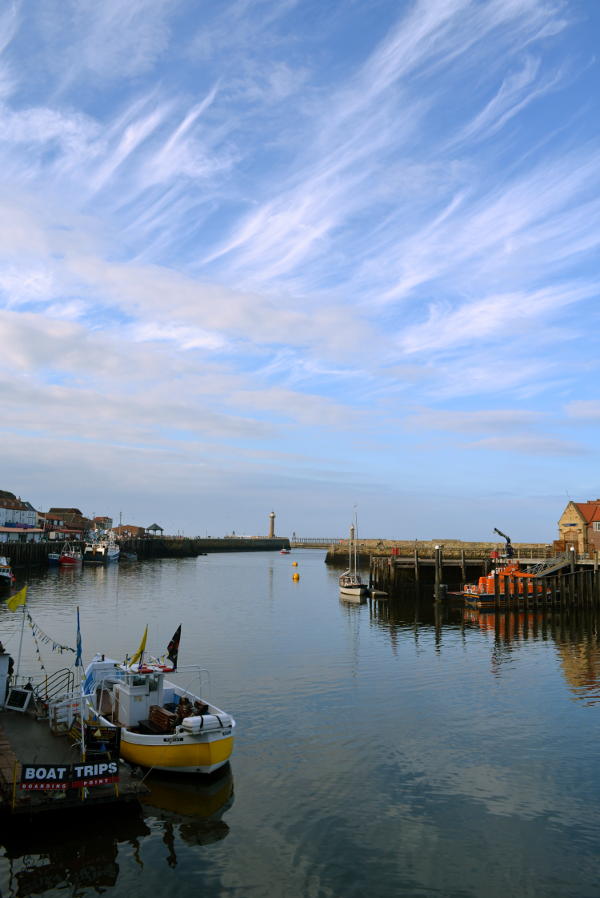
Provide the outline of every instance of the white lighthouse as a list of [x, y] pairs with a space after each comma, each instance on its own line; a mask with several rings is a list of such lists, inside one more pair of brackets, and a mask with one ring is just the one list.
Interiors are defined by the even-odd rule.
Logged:
[[276, 516], [274, 512], [272, 511], [269, 516], [269, 535], [268, 533], [269, 538], [274, 538], [275, 534], [275, 518]]

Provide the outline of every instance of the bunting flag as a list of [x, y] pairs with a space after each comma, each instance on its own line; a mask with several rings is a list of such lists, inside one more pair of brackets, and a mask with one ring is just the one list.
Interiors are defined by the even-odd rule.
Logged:
[[132, 666], [139, 661], [141, 666], [142, 657], [145, 649], [147, 636], [148, 625], [147, 624], [140, 644], [138, 649], [130, 660], [129, 665]]
[[179, 646], [181, 634], [181, 624], [180, 624], [173, 636], [167, 647], [168, 657], [173, 666], [173, 670], [177, 670], [177, 663]]
[[6, 605], [10, 611], [16, 611], [17, 608], [26, 604], [27, 589], [27, 585], [26, 585], [6, 601]]
[[30, 614], [27, 612], [26, 616], [34, 638], [45, 644], [51, 644], [53, 652], [57, 652], [61, 654], [64, 652], [71, 652], [75, 653], [75, 649], [69, 646], [64, 645], [55, 640], [43, 631], [33, 620]]

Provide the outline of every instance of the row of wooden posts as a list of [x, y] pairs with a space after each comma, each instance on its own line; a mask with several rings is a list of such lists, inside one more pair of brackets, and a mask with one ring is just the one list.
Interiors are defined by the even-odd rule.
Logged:
[[[521, 577], [504, 576], [504, 589], [500, 590], [500, 579], [497, 572], [494, 576], [494, 606], [507, 608], [565, 607], [589, 607], [600, 606], [600, 573], [597, 553], [592, 565], [586, 567], [578, 566], [574, 553], [569, 560], [569, 569], [546, 576], [525, 580]], [[399, 566], [394, 558], [373, 556], [370, 561], [369, 586], [389, 591], [391, 595], [398, 594], [409, 576], [413, 584], [419, 584], [422, 571], [419, 560], [415, 559], [414, 569], [407, 565]], [[429, 571], [433, 565], [433, 600], [440, 602], [448, 598], [448, 585], [443, 582], [444, 566], [441, 549], [436, 549], [433, 564], [429, 563]], [[463, 586], [466, 579], [466, 564], [464, 556], [456, 567], [460, 570]], [[482, 559], [478, 564], [481, 574], [487, 573], [491, 561]], [[519, 592], [519, 584], [523, 584], [523, 592]], [[474, 565], [470, 559], [469, 568]]]
[[[544, 607], [556, 608], [560, 607], [587, 608], [600, 605], [600, 578], [597, 571], [589, 569], [568, 572], [541, 578], [533, 579], [504, 575], [503, 591], [500, 590], [499, 574], [494, 574], [494, 608], [499, 609], [521, 608], [526, 610]], [[448, 597], [447, 587], [437, 581], [434, 585], [434, 601], [439, 602], [446, 601]]]

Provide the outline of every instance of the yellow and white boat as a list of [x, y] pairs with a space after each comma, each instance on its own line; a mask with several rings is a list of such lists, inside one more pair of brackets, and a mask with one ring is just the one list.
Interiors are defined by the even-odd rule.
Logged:
[[[171, 772], [209, 774], [224, 766], [232, 754], [235, 722], [232, 716], [180, 685], [167, 679], [166, 674], [176, 669], [176, 650], [174, 664], [164, 664], [155, 659], [145, 662], [139, 649], [133, 658], [122, 663], [99, 654], [95, 656], [87, 667], [82, 688], [88, 713], [100, 726], [120, 727], [120, 754], [127, 762], [147, 768]], [[178, 670], [200, 681], [204, 672], [198, 666], [187, 666]]]

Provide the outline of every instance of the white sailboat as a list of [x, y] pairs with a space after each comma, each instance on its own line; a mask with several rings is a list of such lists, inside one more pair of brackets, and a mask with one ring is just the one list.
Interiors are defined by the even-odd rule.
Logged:
[[348, 568], [339, 578], [340, 597], [347, 601], [365, 602], [368, 591], [368, 586], [364, 583], [357, 569], [357, 520], [355, 515], [355, 519], [350, 529], [349, 548], [349, 564]]

